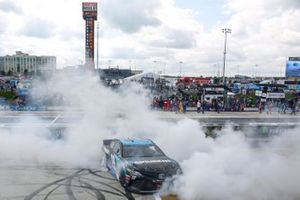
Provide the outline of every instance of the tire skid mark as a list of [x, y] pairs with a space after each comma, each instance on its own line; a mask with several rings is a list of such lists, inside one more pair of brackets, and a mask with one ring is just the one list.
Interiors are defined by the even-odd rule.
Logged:
[[95, 198], [97, 198], [93, 191], [90, 191], [90, 189], [83, 185], [82, 181], [81, 180], [82, 176], [78, 176], [77, 178], [79, 179], [77, 180], [79, 184], [79, 186], [72, 185], [74, 186], [72, 187], [79, 187], [85, 189], [84, 192], [85, 192], [94, 197]]
[[116, 189], [115, 187], [103, 182], [88, 178], [84, 177], [82, 177], [83, 179], [95, 182], [96, 183], [106, 186], [109, 188], [110, 188], [115, 191], [121, 194], [126, 197], [126, 193], [124, 193], [121, 189], [120, 191], [117, 187]]
[[[124, 194], [122, 194], [115, 192], [103, 189], [98, 188], [96, 189], [102, 192], [112, 194], [120, 197], [124, 197]], [[82, 183], [83, 181], [80, 181], [79, 185], [72, 184], [72, 187], [82, 188], [87, 189], [91, 189], [87, 186], [83, 185], [83, 183]], [[97, 182], [93, 180], [91, 180], [93, 179], [83, 178], [87, 180]], [[62, 183], [61, 185], [63, 185]], [[92, 196], [94, 196], [93, 194]]]
[[[107, 183], [102, 181], [106, 180], [117, 181], [117, 180], [113, 178], [107, 177], [97, 174], [97, 172], [105, 172], [102, 170], [93, 171], [92, 169], [80, 169], [72, 174], [57, 180], [49, 183], [41, 187], [35, 191], [25, 197], [24, 200], [30, 200], [34, 199], [38, 196], [43, 196], [43, 200], [47, 200], [51, 197], [57, 189], [63, 186], [65, 187], [65, 194], [69, 200], [77, 200], [72, 189], [73, 188], [81, 188], [86, 190], [82, 191], [90, 195], [94, 198], [98, 200], [106, 200], [105, 193], [110, 194], [117, 197], [124, 197], [129, 200], [133, 200], [135, 199], [131, 193], [127, 190], [123, 191], [111, 185], [117, 182]], [[44, 195], [40, 194], [43, 191], [51, 187], [54, 186], [49, 192]], [[84, 177], [88, 175], [92, 175], [99, 178], [100, 180], [86, 177]], [[105, 189], [101, 188], [101, 185], [105, 186], [110, 189]], [[55, 174], [59, 175], [63, 176], [63, 174]], [[97, 186], [94, 185], [99, 185]]]
[[44, 198], [44, 200], [47, 200], [50, 195], [56, 190], [60, 187], [62, 186], [60, 185], [58, 185], [55, 187], [49, 192], [47, 194]]
[[65, 185], [66, 193], [68, 196], [69, 200], [77, 200], [74, 195], [73, 191], [71, 187], [73, 177], [68, 179], [67, 178], [66, 187]]
[[[80, 183], [80, 187], [88, 189], [90, 189], [90, 187], [82, 185], [84, 184], [87, 185], [87, 182], [81, 181], [82, 178], [83, 178], [90, 181], [98, 183], [96, 180], [90, 179], [85, 177], [78, 177], [79, 183]], [[124, 194], [122, 194], [115, 192], [103, 189], [97, 188], [96, 188], [93, 186], [94, 188], [98, 190], [99, 191], [106, 193], [112, 194], [120, 197], [124, 197]]]
[[87, 180], [92, 181], [98, 183], [102, 185], [104, 185], [108, 187], [121, 194], [129, 200], [133, 200], [135, 199], [132, 194], [128, 191], [125, 191], [125, 193], [117, 188], [114, 187], [106, 183], [99, 181], [91, 179], [85, 177], [81, 177]]
[[31, 200], [41, 192], [50, 187], [64, 181], [74, 177], [77, 176], [78, 176], [79, 173], [83, 171], [83, 169], [81, 169], [77, 171], [71, 175], [57, 180], [49, 183], [45, 185], [28, 195], [23, 199], [26, 200]]
[[97, 176], [103, 179], [112, 180], [114, 180], [115, 182], [116, 179], [103, 176], [96, 173], [97, 172], [102, 172], [104, 171], [96, 170], [98, 171], [93, 171], [90, 169], [87, 170], [90, 174], [94, 174], [92, 175]]
[[96, 196], [96, 199], [99, 200], [104, 200], [106, 199], [104, 195], [102, 194], [101, 190], [100, 190], [86, 182], [84, 182], [82, 181], [83, 184], [87, 186], [86, 188], [94, 192]]

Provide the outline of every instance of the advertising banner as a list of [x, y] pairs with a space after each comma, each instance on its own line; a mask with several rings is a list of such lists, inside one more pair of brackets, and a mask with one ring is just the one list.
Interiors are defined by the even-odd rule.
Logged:
[[83, 11], [93, 11], [97, 12], [97, 3], [85, 3], [84, 1], [83, 6]]
[[255, 96], [260, 96], [258, 97], [262, 96], [262, 91], [256, 90], [255, 92]]
[[83, 18], [86, 19], [91, 18], [89, 19], [97, 20], [97, 3], [92, 2], [90, 3], [86, 3], [85, 1], [82, 5], [83, 14]]
[[300, 77], [300, 61], [288, 61], [286, 65], [286, 77]]
[[281, 99], [285, 98], [285, 93], [267, 93], [267, 98], [270, 99]]

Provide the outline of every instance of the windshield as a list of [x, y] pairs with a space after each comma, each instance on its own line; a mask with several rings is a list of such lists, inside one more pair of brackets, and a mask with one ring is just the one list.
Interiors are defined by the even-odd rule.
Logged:
[[164, 154], [159, 148], [154, 145], [124, 145], [123, 148], [123, 157], [151, 157], [160, 156], [164, 156]]

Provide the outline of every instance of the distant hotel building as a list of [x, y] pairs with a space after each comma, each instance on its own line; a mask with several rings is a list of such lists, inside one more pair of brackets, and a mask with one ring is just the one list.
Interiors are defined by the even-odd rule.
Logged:
[[0, 57], [0, 73], [10, 73], [8, 72], [17, 73], [25, 73], [23, 72], [32, 73], [36, 73], [53, 72], [56, 68], [56, 57], [54, 56], [36, 56], [27, 54], [20, 51], [17, 51], [15, 55], [9, 56], [11, 55]]

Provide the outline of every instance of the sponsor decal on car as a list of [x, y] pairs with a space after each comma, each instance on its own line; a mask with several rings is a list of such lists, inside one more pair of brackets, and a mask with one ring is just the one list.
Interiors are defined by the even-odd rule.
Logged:
[[173, 161], [169, 160], [150, 160], [148, 161], [136, 161], [132, 163], [136, 164], [140, 164], [155, 163], [169, 163]]

